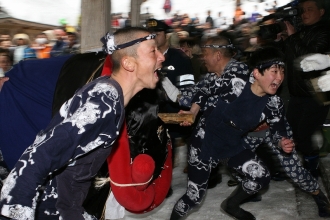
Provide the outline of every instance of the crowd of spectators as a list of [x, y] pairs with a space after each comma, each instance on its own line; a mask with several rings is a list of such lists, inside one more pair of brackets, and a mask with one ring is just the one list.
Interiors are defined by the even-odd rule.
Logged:
[[15, 64], [22, 60], [31, 59], [41, 59], [71, 54], [79, 53], [80, 51], [79, 36], [74, 32], [66, 32], [61, 29], [57, 29], [53, 30], [48, 30], [41, 32], [32, 40], [31, 40], [30, 36], [24, 33], [18, 33], [11, 37], [10, 35], [4, 34], [0, 34], [0, 77], [3, 77], [11, 68]]
[[[180, 14], [175, 12], [172, 17], [164, 20], [172, 29], [171, 33], [167, 33], [167, 38], [171, 47], [180, 48], [180, 40], [188, 38], [190, 43], [185, 45], [189, 47], [193, 43], [193, 52], [195, 59], [200, 53], [200, 49], [198, 49], [199, 41], [204, 37], [214, 36], [223, 31], [231, 32], [236, 39], [236, 44], [241, 51], [250, 50], [256, 46], [255, 32], [258, 22], [262, 17], [256, 10], [249, 19], [246, 15], [238, 4], [232, 20], [223, 17], [221, 12], [216, 12], [216, 16], [212, 16], [213, 11], [209, 10], [206, 13], [207, 17], [205, 21], [200, 20], [197, 14], [192, 18], [186, 13]], [[24, 33], [18, 33], [13, 36], [6, 34], [0, 34], [0, 55], [4, 55], [9, 58], [9, 67], [17, 63], [21, 60], [30, 59], [41, 59], [63, 55], [77, 53], [80, 51], [79, 36], [74, 32], [66, 32], [61, 29], [42, 31], [32, 40], [31, 37]], [[131, 25], [130, 12], [126, 15], [122, 13], [112, 14], [111, 24], [113, 29], [127, 27]], [[2, 72], [0, 70], [0, 77], [11, 68], [4, 67], [1, 63]], [[8, 61], [3, 61], [7, 66]], [[152, 14], [147, 13], [150, 18]], [[277, 1], [274, 1], [274, 8]]]

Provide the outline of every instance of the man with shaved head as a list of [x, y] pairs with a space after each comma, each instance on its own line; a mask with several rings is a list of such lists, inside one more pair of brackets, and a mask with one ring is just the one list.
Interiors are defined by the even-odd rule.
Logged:
[[[132, 97], [138, 92], [144, 88], [154, 89], [159, 80], [156, 71], [164, 60], [164, 56], [158, 51], [154, 35], [145, 29], [133, 27], [118, 30], [114, 35], [107, 34], [102, 40], [105, 52], [113, 56], [114, 65], [111, 77], [103, 76], [87, 84], [76, 92], [74, 96], [62, 105], [60, 110], [45, 129], [39, 132], [34, 142], [25, 151], [9, 175], [2, 189], [0, 205], [2, 215], [14, 219], [59, 219], [59, 215], [63, 219], [97, 219], [87, 213], [82, 206], [85, 199], [92, 180], [110, 153], [113, 144], [119, 135], [124, 118], [124, 109]], [[42, 197], [42, 190], [47, 191], [48, 197]], [[53, 201], [50, 197], [56, 198], [56, 205], [50, 201]]]

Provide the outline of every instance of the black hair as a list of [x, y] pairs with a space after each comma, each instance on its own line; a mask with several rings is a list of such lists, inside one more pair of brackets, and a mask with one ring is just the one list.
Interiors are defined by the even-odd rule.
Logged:
[[188, 46], [192, 47], [197, 44], [196, 40], [195, 39], [191, 37], [186, 37], [188, 38], [184, 38], [179, 40], [179, 44], [180, 46], [185, 44], [185, 42]]
[[267, 47], [261, 48], [252, 53], [252, 55], [248, 61], [249, 66], [251, 71], [256, 68], [258, 69], [261, 74], [263, 74], [264, 71], [270, 67], [268, 66], [265, 67], [261, 64], [263, 64], [274, 61], [284, 62], [284, 55], [278, 48], [269, 46]]
[[325, 9], [325, 4], [324, 0], [300, 0], [299, 2], [300, 4], [305, 2], [310, 1], [315, 2], [315, 3], [319, 10], [320, 9]]
[[66, 32], [67, 35], [72, 35], [76, 37], [77, 37], [76, 33], [72, 32]]

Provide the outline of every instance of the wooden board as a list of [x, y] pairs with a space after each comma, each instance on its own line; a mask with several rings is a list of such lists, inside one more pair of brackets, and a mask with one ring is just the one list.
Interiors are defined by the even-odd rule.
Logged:
[[169, 113], [158, 113], [158, 117], [165, 123], [168, 124], [178, 124], [184, 121], [191, 123], [191, 124], [194, 123], [195, 118], [193, 114], [187, 114]]

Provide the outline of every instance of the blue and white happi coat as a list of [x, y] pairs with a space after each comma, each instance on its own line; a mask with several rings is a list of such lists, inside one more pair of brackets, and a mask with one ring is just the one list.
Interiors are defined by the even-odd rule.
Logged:
[[[68, 170], [73, 169], [82, 163], [87, 165], [90, 169], [77, 169], [78, 174], [72, 176], [72, 182], [87, 182], [91, 180], [104, 162], [110, 153], [112, 145], [118, 136], [124, 119], [124, 101], [121, 87], [116, 81], [108, 77], [100, 77], [77, 91], [71, 99], [64, 103], [59, 112], [54, 117], [47, 128], [38, 133], [34, 142], [24, 152], [7, 178], [1, 192], [1, 214], [10, 218], [32, 220], [37, 212], [36, 208], [39, 202], [47, 204], [47, 200], [59, 200], [60, 197], [67, 197], [70, 196], [57, 193], [56, 178]], [[61, 218], [58, 211], [54, 211], [53, 207], [46, 207], [42, 214], [49, 215], [58, 216], [57, 219]], [[39, 198], [43, 188], [48, 188], [48, 193]], [[82, 213], [84, 219], [92, 219], [94, 218], [86, 213]], [[95, 160], [95, 155], [97, 155], [98, 160]], [[55, 204], [51, 202], [48, 204]]]

